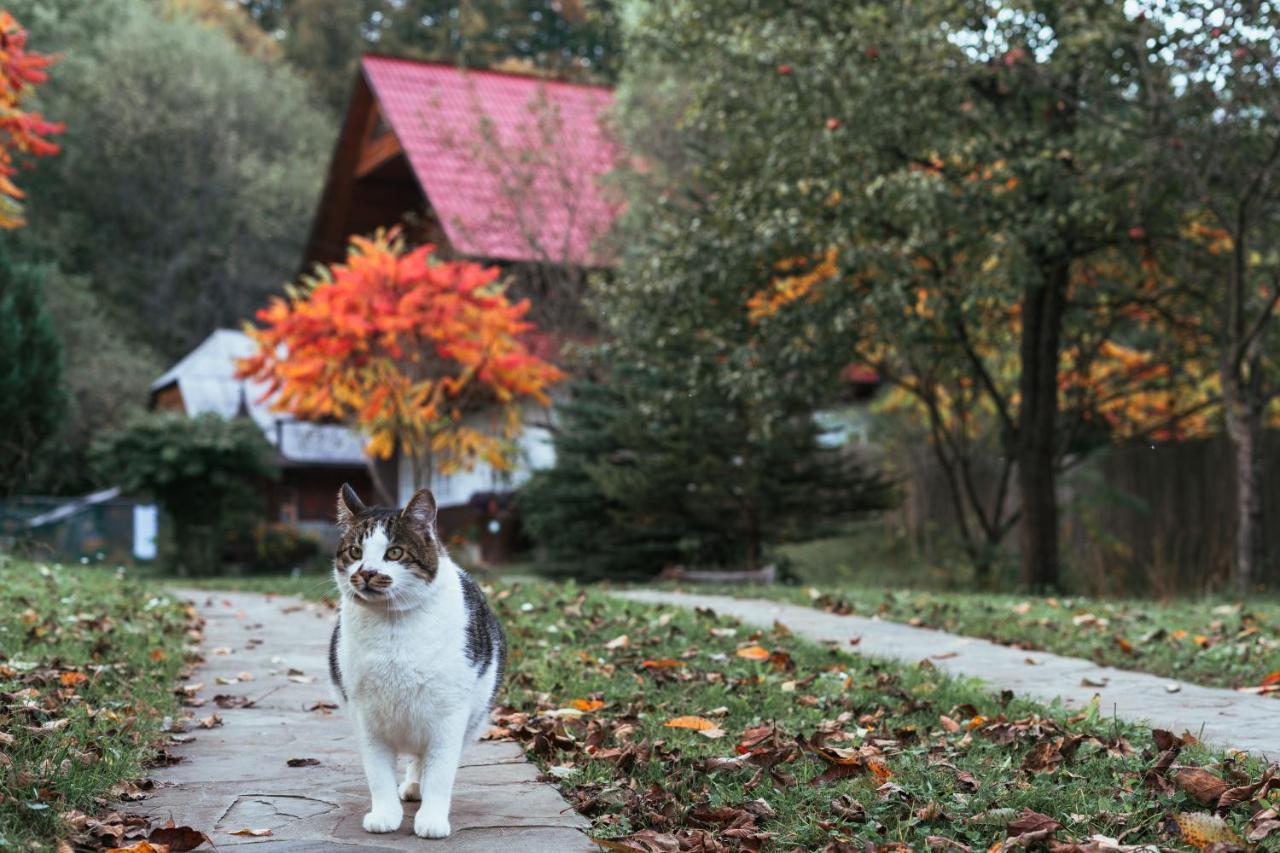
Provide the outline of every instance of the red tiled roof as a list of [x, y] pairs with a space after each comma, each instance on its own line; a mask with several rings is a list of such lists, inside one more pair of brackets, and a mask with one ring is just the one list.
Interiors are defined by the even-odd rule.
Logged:
[[600, 115], [612, 102], [612, 91], [605, 88], [372, 55], [361, 60], [365, 77], [455, 251], [463, 255], [494, 260], [567, 262], [591, 267], [607, 264], [596, 243], [611, 225], [619, 208], [606, 197], [599, 180], [616, 163], [618, 148], [601, 127]]

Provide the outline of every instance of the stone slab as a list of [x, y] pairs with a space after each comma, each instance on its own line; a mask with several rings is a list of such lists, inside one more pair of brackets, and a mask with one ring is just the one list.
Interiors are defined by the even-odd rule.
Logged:
[[[368, 807], [368, 794], [351, 727], [340, 709], [309, 708], [336, 701], [328, 684], [327, 645], [334, 615], [328, 607], [281, 596], [193, 591], [175, 592], [194, 602], [206, 619], [204, 655], [206, 660], [191, 679], [204, 685], [195, 695], [206, 703], [191, 710], [196, 721], [216, 713], [222, 724], [203, 729], [194, 720], [187, 733], [193, 740], [170, 748], [182, 761], [152, 773], [157, 788], [147, 800], [123, 805], [128, 810], [205, 831], [219, 848], [244, 845], [281, 852], [429, 850], [456, 851], [495, 851], [519, 848], [524, 853], [596, 850], [583, 833], [590, 824], [572, 810], [554, 787], [540, 781], [538, 772], [513, 742], [482, 742], [468, 747], [459, 771], [451, 814], [453, 833], [447, 840], [421, 840], [411, 833], [417, 803], [405, 803], [405, 817], [399, 831], [386, 834], [365, 833], [360, 822]], [[219, 708], [213, 699], [218, 695], [250, 698], [251, 707]], [[232, 831], [246, 829], [272, 829], [270, 837], [235, 836]], [[289, 767], [289, 758], [315, 758], [319, 765]]]

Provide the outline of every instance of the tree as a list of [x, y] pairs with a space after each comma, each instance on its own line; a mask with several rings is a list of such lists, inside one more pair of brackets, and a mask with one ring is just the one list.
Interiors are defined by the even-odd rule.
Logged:
[[12, 263], [7, 252], [0, 252], [0, 398], [7, 402], [0, 409], [0, 494], [10, 494], [24, 489], [36, 457], [60, 431], [67, 403], [62, 374], [62, 349], [41, 299], [42, 271], [30, 265]]
[[[1022, 581], [1029, 587], [1053, 587], [1059, 580], [1056, 479], [1065, 462], [1110, 432], [1101, 411], [1123, 412], [1118, 400], [1176, 401], [1176, 375], [1152, 374], [1164, 338], [1141, 315], [1158, 318], [1171, 289], [1148, 269], [1147, 235], [1169, 229], [1175, 184], [1142, 159], [1153, 122], [1139, 69], [1155, 26], [1108, 2], [926, 3], [892, 11], [880, 4], [756, 3], [743, 1], [713, 4], [643, 4], [627, 36], [626, 55], [637, 58], [627, 89], [678, 88], [686, 104], [680, 119], [692, 195], [711, 197], [760, 267], [775, 274], [749, 310], [763, 326], [772, 300], [787, 308], [779, 327], [761, 334], [791, 340], [793, 349], [826, 351], [836, 361], [875, 360], [929, 411], [936, 446], [959, 471], [971, 453], [976, 427], [987, 420], [1018, 490]], [[1001, 486], [983, 525], [985, 539], [999, 539], [1013, 518]], [[1128, 371], [1099, 367], [1105, 353], [1136, 355]], [[960, 479], [953, 491], [973, 506]], [[1146, 428], [1170, 428], [1154, 416]]]
[[1162, 134], [1150, 155], [1188, 188], [1182, 200], [1183, 230], [1170, 236], [1170, 253], [1183, 261], [1186, 277], [1199, 286], [1210, 316], [1217, 320], [1213, 338], [1225, 421], [1235, 458], [1237, 528], [1232, 578], [1238, 595], [1250, 595], [1264, 578], [1269, 563], [1263, 502], [1266, 474], [1263, 437], [1280, 389], [1280, 346], [1274, 314], [1280, 299], [1280, 96], [1275, 83], [1280, 64], [1280, 41], [1275, 28], [1280, 6], [1267, 0], [1211, 5], [1180, 1], [1162, 7], [1161, 32], [1154, 48], [1171, 59], [1168, 67], [1147, 67], [1149, 90], [1159, 97]]
[[95, 464], [104, 478], [119, 485], [124, 491], [144, 495], [159, 502], [173, 522], [175, 536], [174, 569], [180, 574], [211, 574], [217, 570], [227, 518], [255, 500], [257, 480], [276, 475], [274, 451], [256, 424], [246, 417], [229, 420], [208, 413], [191, 418], [175, 412], [140, 416], [123, 427], [100, 434], [94, 445]]
[[330, 118], [312, 105], [304, 84], [285, 66], [247, 56], [221, 31], [181, 14], [167, 19], [151, 0], [102, 0], [92, 3], [57, 0], [18, 0], [7, 7], [26, 10], [36, 37], [64, 56], [41, 93], [42, 106], [53, 114], [77, 117], [63, 137], [63, 155], [32, 177], [31, 226], [22, 236], [26, 253], [55, 262], [69, 275], [87, 277], [97, 299], [117, 325], [130, 330], [133, 344], [157, 351], [167, 360], [183, 355], [215, 328], [239, 323], [295, 272], [336, 130]]
[[345, 108], [360, 53], [370, 51], [458, 64], [474, 68], [510, 67], [573, 79], [611, 82], [620, 66], [618, 12], [613, 0], [468, 0], [239, 0], [265, 30], [279, 38], [287, 58], [312, 84], [320, 98], [337, 112]]
[[151, 351], [124, 334], [93, 292], [87, 275], [69, 275], [48, 261], [29, 263], [41, 273], [44, 303], [62, 352], [62, 382], [68, 397], [61, 424], [54, 439], [43, 447], [27, 478], [30, 489], [51, 494], [83, 493], [98, 485], [88, 458], [94, 435], [104, 429], [119, 427], [145, 411], [147, 385], [164, 371], [165, 366]]
[[730, 396], [705, 378], [691, 384], [674, 363], [657, 360], [639, 364], [623, 342], [610, 343], [595, 354], [597, 376], [575, 382], [570, 399], [557, 408], [556, 465], [538, 473], [521, 489], [520, 506], [531, 534], [552, 561], [581, 574], [648, 576], [672, 565], [758, 569], [774, 556], [769, 551], [779, 544], [820, 535], [859, 515], [889, 507], [893, 496], [888, 483], [857, 455], [822, 442], [822, 432], [809, 411], [780, 412], [757, 398]]
[[561, 377], [558, 368], [532, 355], [523, 338], [534, 329], [524, 319], [529, 303], [510, 303], [498, 282], [499, 270], [464, 261], [439, 261], [429, 244], [410, 250], [394, 232], [353, 239], [347, 262], [323, 269], [256, 314], [261, 326], [247, 328], [259, 351], [240, 365], [239, 376], [266, 382], [276, 409], [303, 419], [331, 419], [346, 422], [367, 434], [369, 456], [388, 459], [398, 450], [412, 461], [415, 485], [428, 485], [433, 473], [469, 469], [482, 460], [499, 471], [512, 467], [512, 441], [521, 430], [522, 407], [527, 401], [548, 405], [547, 388]]
[[40, 113], [25, 108], [37, 85], [45, 83], [48, 78], [46, 70], [54, 61], [49, 57], [26, 49], [27, 34], [9, 11], [0, 11], [0, 228], [11, 229], [24, 225], [21, 201], [25, 194], [12, 182], [18, 170], [18, 158], [22, 156], [43, 157], [57, 153], [58, 147], [47, 138], [63, 131], [63, 125], [45, 120]]

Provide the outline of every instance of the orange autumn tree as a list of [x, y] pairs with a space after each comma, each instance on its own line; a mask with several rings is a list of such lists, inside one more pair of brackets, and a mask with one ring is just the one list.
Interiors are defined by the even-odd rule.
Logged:
[[8, 11], [0, 11], [0, 228], [13, 229], [25, 224], [22, 202], [25, 193], [13, 182], [23, 156], [38, 157], [49, 156], [58, 152], [58, 146], [46, 138], [63, 130], [63, 124], [48, 121], [39, 113], [23, 109], [36, 86], [48, 80], [45, 69], [53, 63], [53, 58], [26, 50], [27, 33]]
[[440, 260], [430, 245], [409, 249], [395, 230], [369, 238], [353, 237], [346, 263], [333, 265], [287, 289], [287, 299], [278, 298], [256, 314], [261, 326], [246, 329], [257, 344], [256, 354], [240, 362], [237, 376], [264, 382], [274, 409], [304, 420], [345, 422], [367, 435], [370, 457], [389, 459], [397, 449], [410, 459], [418, 486], [428, 483], [432, 474], [469, 469], [482, 460], [498, 470], [510, 470], [524, 402], [548, 405], [547, 388], [561, 378], [559, 369], [535, 355], [526, 341], [533, 325], [525, 320], [528, 302], [513, 303], [505, 296], [498, 269], [471, 262]]

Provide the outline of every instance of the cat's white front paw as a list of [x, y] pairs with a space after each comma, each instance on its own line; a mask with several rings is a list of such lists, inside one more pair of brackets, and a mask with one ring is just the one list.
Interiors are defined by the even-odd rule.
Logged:
[[367, 813], [363, 820], [363, 828], [369, 833], [387, 833], [398, 829], [403, 817], [403, 813], [397, 809], [393, 812], [389, 810], [374, 810]]
[[416, 781], [403, 781], [398, 788], [399, 796], [402, 801], [417, 801], [421, 799], [420, 794], [420, 784]]
[[416, 836], [424, 838], [444, 838], [450, 835], [451, 829], [447, 815], [430, 814], [421, 808], [414, 819], [414, 832]]

